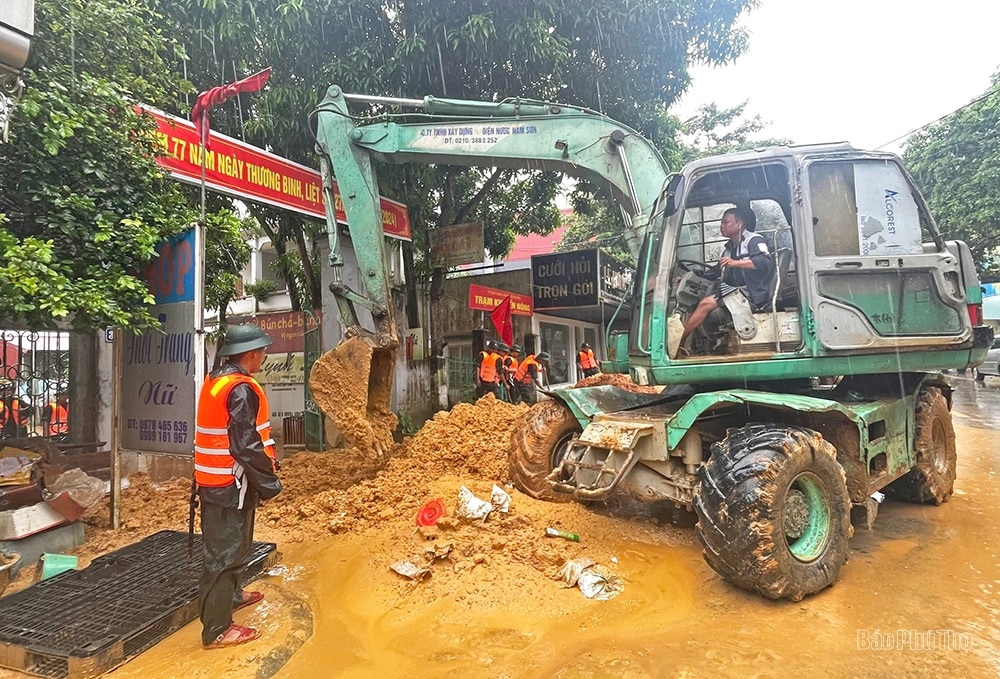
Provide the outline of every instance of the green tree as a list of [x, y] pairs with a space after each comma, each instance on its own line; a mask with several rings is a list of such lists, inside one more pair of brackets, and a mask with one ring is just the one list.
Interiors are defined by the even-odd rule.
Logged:
[[[792, 143], [786, 139], [757, 137], [768, 126], [759, 115], [748, 117], [746, 111], [748, 101], [725, 109], [713, 102], [699, 107], [697, 114], [682, 122], [675, 116], [663, 113], [652, 127], [652, 140], [659, 149], [670, 167], [679, 171], [687, 162], [698, 158], [761, 147]], [[573, 213], [563, 221], [567, 229], [557, 248], [561, 251], [597, 246], [624, 262], [633, 260], [623, 240], [624, 220], [614, 205], [594, 191], [588, 185], [581, 183], [575, 189], [572, 197]]]
[[715, 101], [699, 107], [698, 113], [683, 122], [683, 161], [688, 162], [698, 158], [769, 146], [791, 144], [791, 140], [780, 138], [769, 138], [756, 136], [767, 128], [768, 123], [762, 120], [760, 114], [749, 117], [746, 112], [748, 101], [726, 108], [721, 108]]
[[[742, 11], [756, 6], [756, 0], [651, 0], [642, 3], [623, 0], [476, 0], [452, 4], [437, 0], [145, 0], [168, 17], [190, 60], [186, 64], [189, 79], [200, 89], [241, 77], [269, 65], [275, 69], [267, 92], [255, 99], [234, 100], [213, 113], [213, 127], [312, 166], [313, 140], [304, 117], [333, 82], [350, 91], [415, 98], [426, 94], [482, 100], [511, 96], [556, 100], [595, 108], [655, 137], [669, 105], [687, 87], [690, 62], [724, 63], [744, 51], [747, 34], [735, 24]], [[552, 175], [494, 170], [414, 166], [380, 169], [383, 194], [407, 202], [416, 237], [408, 258], [419, 266], [427, 229], [476, 218], [485, 221], [488, 251], [496, 257], [507, 253], [516, 233], [549, 232], [559, 223], [558, 211], [551, 205], [559, 178]], [[306, 269], [311, 262], [297, 242], [291, 250]], [[291, 240], [294, 230], [271, 229], [279, 242]]]
[[989, 89], [966, 106], [933, 125], [911, 136], [904, 145], [904, 160], [927, 201], [929, 208], [946, 238], [963, 240], [970, 246], [982, 276], [1000, 276], [1000, 259], [997, 249], [1000, 238], [1000, 137], [996, 134], [1000, 126], [1000, 73], [994, 75]]
[[77, 328], [113, 326], [139, 328], [157, 324], [147, 308], [152, 299], [137, 273], [154, 254], [154, 246], [164, 237], [186, 228], [196, 216], [175, 183], [155, 166], [157, 150], [152, 121], [136, 112], [132, 103], [140, 101], [155, 105], [178, 99], [184, 85], [165, 61], [174, 47], [158, 28], [157, 17], [137, 1], [123, 0], [40, 0], [36, 1], [36, 36], [31, 59], [24, 73], [25, 90], [11, 121], [10, 143], [0, 146], [0, 211], [7, 219], [0, 227], [0, 318], [23, 320], [35, 327], [49, 326], [67, 316]]

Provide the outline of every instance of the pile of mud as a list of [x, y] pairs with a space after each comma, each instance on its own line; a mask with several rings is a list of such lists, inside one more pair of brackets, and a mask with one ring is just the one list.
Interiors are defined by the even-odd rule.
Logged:
[[[346, 487], [340, 484], [339, 476], [319, 493], [301, 493], [290, 483], [284, 482], [283, 503], [269, 503], [258, 512], [258, 525], [294, 527], [288, 538], [296, 541], [317, 533], [332, 532], [336, 533], [371, 527], [398, 516], [414, 516], [421, 505], [427, 501], [431, 482], [446, 476], [456, 476], [502, 484], [507, 482], [506, 469], [510, 432], [528, 409], [526, 405], [510, 405], [489, 395], [475, 404], [460, 404], [448, 412], [439, 412], [413, 437], [405, 442], [403, 452], [396, 449], [383, 470], [374, 477]], [[300, 465], [301, 454], [287, 460], [289, 468]], [[336, 451], [324, 455], [336, 456]], [[317, 462], [317, 470], [324, 464]]]
[[598, 374], [579, 380], [574, 386], [574, 388], [599, 386], [615, 386], [627, 391], [637, 393], [659, 393], [663, 390], [663, 386], [641, 386], [634, 383], [629, 375], [614, 373], [598, 373]]
[[[460, 404], [447, 412], [439, 412], [413, 437], [379, 457], [355, 446], [318, 453], [300, 452], [283, 460], [280, 475], [284, 492], [258, 509], [255, 539], [285, 544], [320, 540], [344, 533], [369, 536], [371, 565], [379, 575], [387, 603], [419, 587], [423, 597], [449, 597], [479, 609], [502, 609], [513, 590], [548, 581], [559, 565], [582, 554], [607, 565], [628, 531], [633, 539], [658, 529], [646, 522], [626, 523], [595, 515], [594, 508], [574, 503], [546, 503], [519, 493], [508, 483], [507, 464], [510, 434], [529, 408], [525, 405], [512, 405], [488, 395], [474, 404]], [[122, 496], [122, 529], [110, 530], [108, 502], [101, 503], [86, 515], [87, 543], [77, 551], [83, 568], [96, 556], [137, 541], [162, 529], [187, 530], [190, 481], [179, 479], [163, 484], [151, 484], [144, 475], [134, 475]], [[510, 513], [493, 512], [485, 522], [454, 519], [459, 490], [464, 486], [487, 501], [494, 484], [505, 487], [512, 497]], [[389, 564], [405, 558], [420, 562], [426, 549], [449, 549], [448, 558], [428, 560], [435, 577], [420, 581], [409, 581], [389, 571]], [[449, 516], [433, 528], [417, 528], [415, 518], [424, 503], [441, 498]], [[544, 537], [548, 526], [582, 533], [582, 544]], [[548, 583], [545, 596], [554, 596], [559, 588]], [[24, 576], [10, 592], [31, 584]], [[603, 505], [602, 513], [619, 514], [612, 505]]]

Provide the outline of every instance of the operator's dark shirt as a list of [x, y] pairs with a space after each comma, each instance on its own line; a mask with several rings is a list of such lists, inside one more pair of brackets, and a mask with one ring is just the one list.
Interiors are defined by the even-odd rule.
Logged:
[[[761, 306], [770, 301], [771, 285], [774, 274], [774, 263], [763, 236], [745, 230], [734, 255], [732, 243], [727, 242], [722, 256], [734, 259], [749, 259], [755, 264], [753, 269], [726, 267], [721, 281], [730, 285], [744, 288], [751, 303], [756, 306]], [[715, 265], [712, 278], [718, 278], [720, 265]]]
[[[275, 496], [281, 491], [281, 484], [274, 472], [271, 459], [266, 455], [262, 438], [256, 428], [256, 419], [260, 401], [256, 392], [247, 383], [241, 383], [231, 389], [227, 398], [227, 407], [229, 414], [228, 431], [231, 455], [244, 469], [245, 478], [248, 484], [247, 499], [243, 506], [255, 507], [259, 499], [267, 500]], [[239, 508], [239, 489], [235, 482], [225, 487], [199, 487], [199, 494], [203, 503], [230, 508]], [[250, 376], [241, 366], [233, 363], [226, 363], [209, 374], [212, 379], [235, 372]]]

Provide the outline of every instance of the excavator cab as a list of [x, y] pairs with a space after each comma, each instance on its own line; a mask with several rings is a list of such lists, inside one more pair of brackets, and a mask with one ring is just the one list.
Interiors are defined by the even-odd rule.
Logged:
[[[744, 228], [761, 236], [767, 246], [771, 267], [766, 297], [754, 301], [742, 287], [720, 297], [720, 305], [692, 335], [690, 343], [683, 353], [687, 358], [758, 353], [777, 353], [796, 350], [801, 342], [792, 228], [791, 193], [786, 164], [776, 161], [703, 172], [692, 176], [691, 188], [682, 207], [667, 313], [688, 316], [706, 294], [720, 295], [719, 261], [727, 240], [720, 232], [721, 218], [728, 209], [740, 207], [752, 218]], [[713, 270], [716, 275], [714, 281], [708, 277]]]
[[[982, 297], [969, 247], [960, 241], [943, 241], [921, 197], [896, 155], [856, 150], [847, 143], [769, 148], [697, 160], [669, 179], [654, 206], [645, 242], [637, 260], [636, 288], [629, 341], [629, 372], [638, 384], [722, 383], [825, 378], [848, 374], [917, 371], [977, 363], [985, 342], [978, 312]], [[764, 295], [743, 290], [720, 296], [716, 279], [726, 241], [720, 230], [723, 214], [734, 207], [751, 216], [746, 227], [762, 237], [768, 248], [773, 276]], [[720, 306], [686, 337], [684, 348], [678, 345], [687, 319], [706, 295], [716, 295]]]

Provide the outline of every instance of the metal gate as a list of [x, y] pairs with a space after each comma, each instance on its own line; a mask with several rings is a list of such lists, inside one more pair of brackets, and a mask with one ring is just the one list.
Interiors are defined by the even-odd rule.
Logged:
[[[0, 438], [12, 438], [20, 436], [47, 436], [41, 424], [41, 414], [44, 407], [55, 400], [56, 393], [67, 389], [69, 384], [69, 343], [70, 333], [66, 331], [52, 331], [0, 330], [0, 390], [5, 408], [4, 419], [5, 423], [0, 431]], [[10, 416], [15, 399], [19, 414], [17, 418]]]
[[321, 451], [325, 449], [324, 426], [323, 415], [313, 399], [309, 385], [309, 379], [312, 366], [319, 358], [323, 352], [321, 325], [320, 319], [311, 311], [304, 311], [305, 318], [304, 331], [304, 441], [306, 449], [316, 451]]

